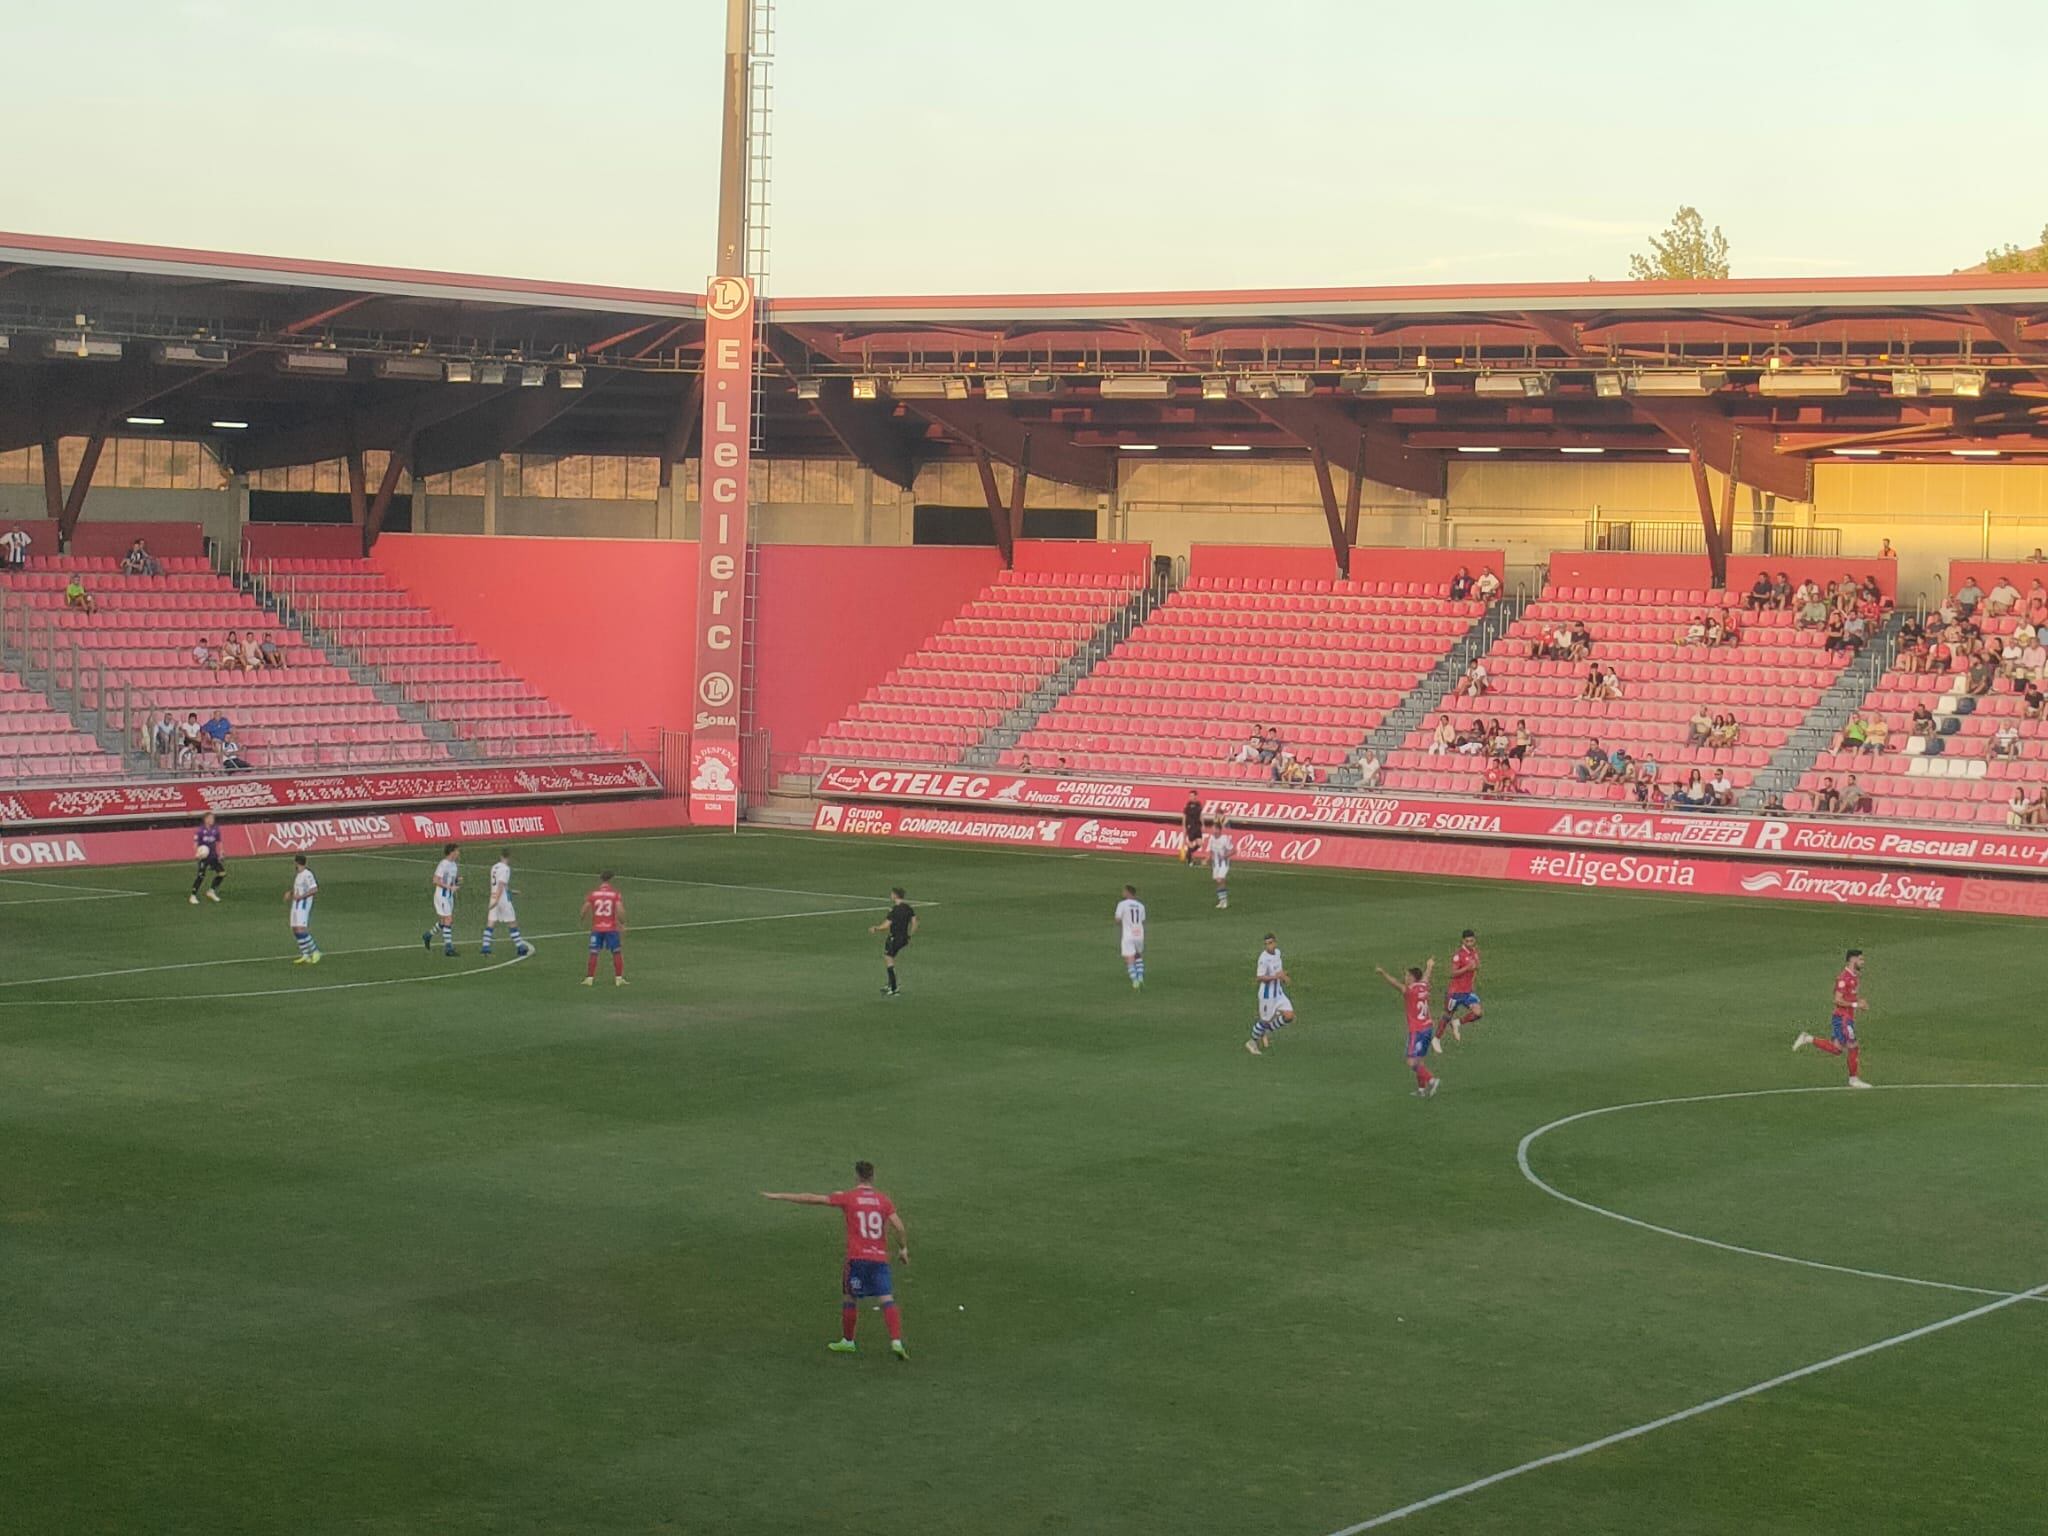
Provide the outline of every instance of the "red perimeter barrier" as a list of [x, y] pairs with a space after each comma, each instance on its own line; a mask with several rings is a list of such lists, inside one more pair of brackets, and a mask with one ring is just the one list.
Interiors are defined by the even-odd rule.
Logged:
[[[1269, 580], [1334, 580], [1337, 575], [1333, 551], [1327, 546], [1272, 546], [1197, 544], [1190, 547], [1188, 569], [1190, 579], [1235, 577]], [[1484, 569], [1503, 576], [1503, 552], [1497, 549], [1425, 549], [1358, 547], [1351, 552], [1351, 578], [1358, 581], [1412, 582], [1445, 589], [1461, 567], [1476, 578]]]
[[1149, 574], [1151, 567], [1151, 546], [1146, 543], [1124, 543], [1083, 540], [1020, 540], [1014, 548], [1014, 569], [1021, 572], [1042, 572], [1081, 574]]
[[[1550, 556], [1549, 579], [1554, 586], [1622, 588], [1710, 589], [1710, 565], [1705, 554], [1643, 554], [1607, 551], [1556, 551]], [[1785, 570], [1795, 585], [1804, 578], [1831, 583], [1848, 574], [1859, 580], [1874, 574], [1885, 597], [1894, 599], [1897, 589], [1897, 561], [1874, 556], [1846, 555], [1827, 557], [1760, 556], [1731, 555], [1728, 559], [1728, 590], [1746, 593], [1761, 569], [1773, 575]]]
[[2003, 561], [1954, 560], [1949, 563], [1947, 592], [1953, 593], [1973, 577], [1981, 590], [1988, 594], [2002, 577], [2008, 580], [2021, 595], [2022, 605], [2033, 582], [2037, 580], [2048, 582], [2048, 563], [2037, 563], [2029, 559], [2021, 558]]
[[[196, 522], [105, 522], [85, 518], [76, 525], [70, 540], [70, 554], [82, 556], [125, 556], [134, 540], [141, 538], [151, 554], [160, 558], [175, 557], [202, 558], [206, 555], [203, 526]], [[52, 554], [55, 546], [39, 546], [31, 553]]]
[[[1941, 874], [1755, 862], [1684, 855], [1620, 853], [1447, 843], [1336, 832], [1243, 830], [1236, 833], [1236, 859], [1253, 862], [1515, 881], [1634, 892], [1647, 891], [1866, 906], [2048, 917], [2048, 883]], [[813, 823], [816, 832], [1000, 845], [1050, 851], [1089, 851], [1172, 856], [1181, 850], [1181, 830], [1154, 822], [924, 807], [827, 803], [817, 806]]]
[[[2009, 831], [1977, 826], [1931, 827], [1856, 819], [1797, 819], [1709, 813], [1669, 813], [1621, 803], [1468, 799], [1322, 791], [1261, 785], [1205, 787], [1199, 791], [1206, 813], [1247, 825], [1593, 846], [1606, 849], [1695, 849], [1764, 858], [1821, 859], [1945, 869], [1973, 869], [2037, 875], [2048, 869], [2048, 833]], [[885, 767], [832, 763], [817, 777], [817, 793], [843, 799], [985, 805], [1075, 813], [1095, 812], [1178, 820], [1189, 792], [1187, 786], [1039, 776], [949, 768]]]
[[[683, 825], [687, 806], [678, 798], [615, 804], [550, 804], [410, 812], [386, 812], [232, 824], [224, 844], [230, 856], [269, 856], [469, 840], [505, 840], [558, 835], [585, 835]], [[68, 831], [0, 835], [0, 869], [88, 867], [190, 861], [194, 854], [190, 826], [119, 831]]]
[[648, 795], [659, 789], [659, 780], [646, 764], [634, 758], [568, 763], [541, 763], [511, 767], [450, 765], [432, 769], [397, 769], [296, 776], [238, 776], [168, 782], [119, 782], [75, 788], [21, 789], [0, 793], [0, 827], [99, 825], [199, 815], [210, 810], [222, 816], [246, 816], [295, 808], [369, 809], [500, 800]]
[[363, 530], [355, 525], [248, 524], [244, 530], [243, 545], [246, 558], [253, 561], [267, 561], [277, 559], [361, 559], [363, 555]]

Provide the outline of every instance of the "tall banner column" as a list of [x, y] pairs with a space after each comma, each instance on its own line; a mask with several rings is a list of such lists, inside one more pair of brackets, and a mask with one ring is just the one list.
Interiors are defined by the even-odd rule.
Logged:
[[692, 824], [736, 826], [739, 809], [740, 689], [753, 398], [754, 328], [752, 284], [744, 277], [722, 276], [711, 278], [707, 291], [700, 477], [699, 579], [697, 611], [695, 708], [689, 757], [688, 808]]

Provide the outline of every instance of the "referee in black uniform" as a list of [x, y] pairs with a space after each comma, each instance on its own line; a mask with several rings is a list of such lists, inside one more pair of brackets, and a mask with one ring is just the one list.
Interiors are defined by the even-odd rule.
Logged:
[[897, 959], [910, 942], [917, 929], [918, 921], [914, 909], [908, 904], [904, 890], [900, 887], [891, 889], [892, 904], [883, 923], [871, 926], [870, 933], [887, 931], [884, 945], [885, 967], [887, 984], [882, 990], [882, 996], [893, 997], [899, 995]]
[[1183, 863], [1190, 866], [1194, 863], [1198, 846], [1202, 839], [1204, 822], [1203, 807], [1196, 791], [1191, 790], [1183, 812], [1184, 840], [1182, 855]]

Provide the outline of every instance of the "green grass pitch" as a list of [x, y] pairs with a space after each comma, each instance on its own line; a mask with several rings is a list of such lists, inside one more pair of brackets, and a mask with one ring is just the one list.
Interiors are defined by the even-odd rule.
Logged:
[[[1270, 1533], [1321, 1536], [1983, 1306], [1998, 1309], [1400, 1518], [1402, 1533], [2040, 1530], [2048, 1301], [1997, 1302], [2048, 1281], [2048, 1088], [1901, 1089], [1900, 1084], [2048, 1084], [2033, 927], [2018, 921], [1239, 868], [1228, 912], [1213, 911], [1204, 874], [1160, 861], [746, 834], [569, 840], [515, 849], [531, 961], [476, 955], [487, 849], [470, 846], [455, 961], [421, 951], [432, 851], [318, 856], [320, 968], [291, 967], [283, 859], [235, 863], [222, 906], [187, 906], [185, 868], [6, 872], [0, 895], [0, 1532], [45, 1533]], [[837, 1357], [838, 1216], [759, 1200], [760, 1189], [837, 1189], [867, 1156], [909, 1223], [915, 1263], [897, 1272], [913, 1363], [894, 1364], [872, 1313], [857, 1357]], [[1465, 925], [1482, 933], [1488, 1017], [1439, 1060], [1445, 1089], [1428, 1104], [1410, 1097], [1397, 999], [1371, 972], [1448, 952]], [[1864, 1094], [1839, 1089], [1841, 1062], [1788, 1048], [1798, 1028], [1823, 1029], [1832, 977], [1848, 944], [1867, 947]], [[616, 867], [629, 902], [628, 989], [583, 991], [578, 903], [599, 866]], [[1259, 937], [1279, 933], [1300, 1020], [1262, 1060], [1244, 1053]], [[872, 922], [899, 881], [923, 912], [901, 999], [885, 1003]], [[1148, 986], [1125, 982], [1110, 911], [1127, 879], [1151, 906]], [[1561, 1125], [1528, 1147], [1531, 1171], [1565, 1195], [1669, 1231], [1629, 1225], [1544, 1194], [1516, 1165], [1525, 1135], [1580, 1110], [1710, 1095]]]

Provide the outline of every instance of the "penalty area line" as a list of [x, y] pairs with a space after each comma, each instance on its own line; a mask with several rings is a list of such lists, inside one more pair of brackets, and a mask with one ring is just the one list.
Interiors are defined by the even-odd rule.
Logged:
[[1630, 1428], [1489, 1475], [1335, 1531], [1330, 1536], [1358, 1536], [1541, 1469], [1568, 1462], [1629, 1441], [1855, 1361], [1990, 1315], [2022, 1302], [2048, 1297], [2048, 1282], [1907, 1331], [1844, 1352]]

